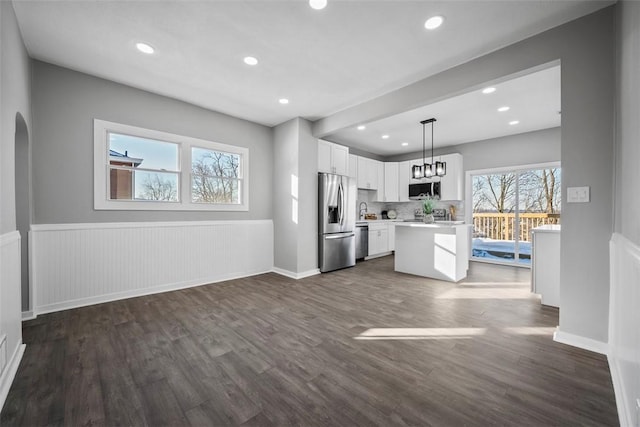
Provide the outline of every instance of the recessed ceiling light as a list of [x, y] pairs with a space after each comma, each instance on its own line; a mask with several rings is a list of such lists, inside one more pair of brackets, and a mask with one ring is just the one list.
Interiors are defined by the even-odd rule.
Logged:
[[285, 98], [280, 98], [278, 102], [281, 104], [288, 104], [289, 102], [289, 100]]
[[441, 16], [433, 16], [426, 20], [424, 25], [426, 29], [431, 30], [433, 30], [441, 26], [444, 20], [445, 19]]
[[359, 130], [363, 130], [366, 129], [366, 126], [364, 125], [360, 125], [356, 128]]
[[511, 108], [508, 106], [502, 106], [497, 109], [498, 112], [505, 112], [509, 110]]
[[309, 6], [314, 9], [316, 10], [320, 10], [325, 8], [327, 5], [327, 0], [309, 0]]
[[250, 56], [248, 56], [244, 58], [244, 62], [245, 64], [253, 66], [258, 64], [258, 62], [257, 58]]
[[402, 145], [403, 146], [407, 146], [410, 144], [407, 142], [402, 142], [401, 146]]
[[510, 125], [515, 125], [519, 124], [519, 121], [517, 120], [512, 120], [514, 121], [510, 121], [509, 124]]
[[383, 134], [381, 138], [384, 139], [388, 139], [389, 137], [389, 135], [385, 134], [384, 136]]
[[155, 48], [148, 44], [143, 42], [140, 42], [136, 43], [136, 48], [141, 52], [147, 54], [152, 54], [155, 52]]
[[486, 87], [488, 88], [484, 88], [482, 91], [483, 94], [490, 94], [496, 91], [496, 88], [494, 87]]

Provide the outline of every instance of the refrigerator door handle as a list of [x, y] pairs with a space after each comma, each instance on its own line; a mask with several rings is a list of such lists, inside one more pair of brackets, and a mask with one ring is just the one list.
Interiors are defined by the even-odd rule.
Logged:
[[338, 188], [338, 213], [340, 226], [344, 224], [343, 219], [344, 221], [344, 201], [343, 188], [342, 183], [341, 183]]
[[342, 239], [351, 237], [355, 236], [355, 233], [348, 233], [350, 234], [345, 234], [333, 235], [325, 236], [325, 240]]

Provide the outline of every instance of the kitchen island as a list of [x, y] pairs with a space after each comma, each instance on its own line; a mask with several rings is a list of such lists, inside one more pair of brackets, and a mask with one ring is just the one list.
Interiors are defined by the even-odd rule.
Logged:
[[429, 224], [406, 222], [404, 223], [396, 223], [395, 238], [395, 271], [448, 281], [457, 282], [466, 277], [469, 264], [469, 255], [470, 225], [451, 223], [441, 223]]

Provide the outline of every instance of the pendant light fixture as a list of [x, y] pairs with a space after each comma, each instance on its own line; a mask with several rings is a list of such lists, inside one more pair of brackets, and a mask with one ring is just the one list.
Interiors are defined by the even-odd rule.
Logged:
[[[431, 178], [436, 176], [441, 177], [446, 175], [446, 162], [434, 161], [434, 127], [433, 123], [437, 120], [434, 117], [420, 122], [423, 128], [423, 165], [416, 165], [412, 166], [412, 176], [414, 179]], [[429, 123], [431, 124], [431, 163], [426, 163], [425, 136], [425, 125]]]

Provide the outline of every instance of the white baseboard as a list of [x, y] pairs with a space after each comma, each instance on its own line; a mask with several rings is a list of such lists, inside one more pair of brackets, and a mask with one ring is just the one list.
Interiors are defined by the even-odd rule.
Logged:
[[22, 314], [22, 321], [26, 321], [35, 319], [37, 317], [34, 313], [34, 312], [30, 310], [31, 311], [23, 311]]
[[553, 337], [554, 341], [565, 344], [584, 349], [590, 351], [605, 355], [609, 354], [608, 353], [608, 347], [607, 343], [602, 342], [598, 341], [588, 338], [568, 333], [559, 330], [555, 330]]
[[0, 411], [3, 407], [18, 369], [25, 350], [26, 346], [25, 344], [20, 343], [16, 348], [0, 379]]
[[639, 418], [638, 403], [637, 399], [640, 395], [640, 380], [640, 337], [637, 332], [640, 321], [640, 313], [637, 308], [640, 303], [640, 292], [638, 292], [638, 273], [640, 269], [640, 246], [623, 235], [618, 233], [613, 233], [610, 243], [610, 275], [609, 318], [609, 347], [608, 358], [620, 424], [622, 426], [638, 426]]
[[314, 269], [299, 273], [292, 272], [287, 270], [276, 267], [273, 267], [272, 272], [297, 280], [316, 275], [321, 273], [319, 269]]
[[192, 281], [155, 286], [148, 288], [128, 291], [78, 299], [39, 307], [33, 318], [37, 317], [37, 315], [93, 305], [121, 300], [131, 298], [167, 292], [210, 284], [268, 273], [271, 270], [267, 270], [246, 274], [230, 275], [223, 277], [218, 277], [210, 279], [204, 279], [196, 281]]
[[632, 419], [632, 414], [636, 412], [635, 408], [628, 407], [628, 402], [634, 401], [627, 394], [624, 387], [625, 383], [616, 358], [609, 355], [608, 360], [614, 390], [614, 394], [616, 397], [616, 402], [620, 426], [631, 426], [635, 425]]

